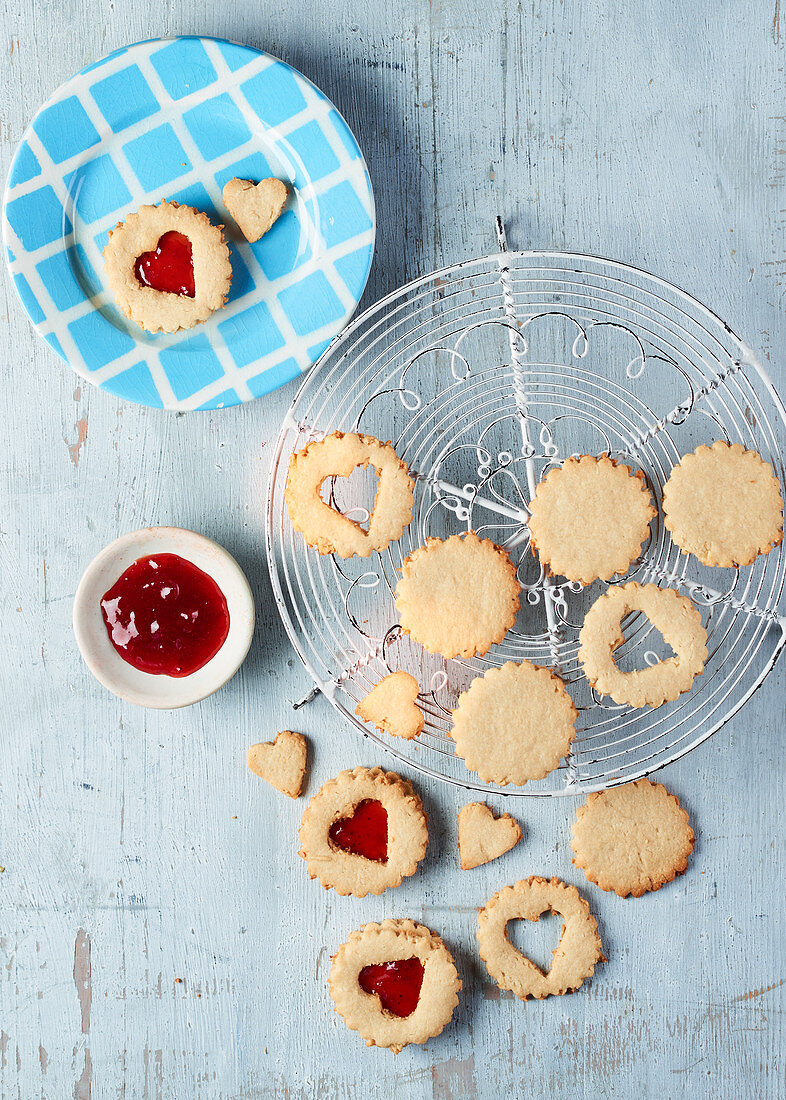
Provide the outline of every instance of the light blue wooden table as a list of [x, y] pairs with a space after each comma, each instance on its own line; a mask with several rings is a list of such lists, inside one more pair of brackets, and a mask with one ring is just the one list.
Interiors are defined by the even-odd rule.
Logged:
[[[3, 286], [0, 369], [4, 403], [0, 527], [3, 620], [0, 678], [0, 1094], [9, 1100], [326, 1098], [607, 1097], [785, 1097], [783, 911], [783, 662], [735, 721], [661, 777], [690, 810], [699, 840], [688, 873], [666, 889], [633, 902], [600, 893], [570, 864], [568, 840], [573, 807], [560, 799], [516, 804], [526, 838], [509, 856], [467, 876], [456, 871], [456, 817], [461, 792], [421, 783], [433, 840], [421, 873], [379, 899], [340, 898], [311, 883], [295, 850], [302, 804], [283, 799], [246, 771], [245, 748], [295, 723], [316, 745], [308, 794], [343, 767], [384, 762], [320, 700], [293, 716], [290, 705], [309, 685], [274, 612], [263, 556], [263, 503], [268, 451], [294, 386], [238, 410], [178, 417], [121, 403], [80, 383], [33, 333], [5, 277]], [[488, 2], [402, 0], [290, 2], [174, 0], [3, 0], [0, 24], [0, 167], [4, 175], [23, 129], [41, 101], [73, 72], [128, 41], [175, 33], [211, 33], [264, 47], [302, 70], [334, 99], [360, 138], [376, 188], [380, 235], [366, 302], [437, 266], [494, 250], [493, 214], [505, 214], [513, 247], [554, 247], [607, 255], [656, 271], [712, 305], [758, 351], [782, 388], [786, 323], [783, 316], [786, 15], [779, 0]], [[115, 535], [147, 524], [176, 524], [205, 532], [228, 546], [253, 579], [259, 609], [256, 639], [242, 672], [214, 698], [180, 713], [144, 713], [104, 693], [78, 658], [70, 626], [72, 597], [84, 564]], [[441, 932], [456, 952], [466, 989], [453, 1023], [438, 1040], [398, 1055], [366, 1047], [334, 1014], [325, 988], [330, 955], [354, 926], [390, 915], [410, 915]], [[608, 960], [579, 993], [526, 1005], [499, 993], [474, 951], [475, 909], [503, 884], [533, 873], [558, 875], [585, 890], [598, 917]], [[546, 958], [557, 931], [553, 919], [526, 933], [537, 958]]]

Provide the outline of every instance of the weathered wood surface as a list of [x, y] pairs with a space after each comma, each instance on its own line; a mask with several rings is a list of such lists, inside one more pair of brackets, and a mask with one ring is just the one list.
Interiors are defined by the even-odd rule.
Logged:
[[[461, 875], [455, 853], [458, 792], [423, 783], [433, 839], [422, 873], [378, 899], [341, 899], [311, 883], [296, 853], [301, 804], [280, 798], [244, 768], [245, 747], [295, 723], [316, 745], [308, 793], [341, 768], [382, 761], [320, 701], [294, 715], [289, 706], [308, 684], [276, 618], [266, 578], [262, 513], [267, 451], [294, 387], [238, 410], [179, 417], [126, 405], [77, 382], [33, 333], [4, 277], [0, 367], [5, 408], [0, 529], [3, 622], [0, 673], [0, 1092], [4, 1098], [85, 1098], [428, 1097], [773, 1097], [786, 1095], [783, 1026], [783, 663], [740, 715], [700, 749], [662, 775], [693, 814], [699, 842], [688, 874], [657, 894], [626, 903], [589, 886], [568, 859], [570, 804], [558, 799], [511, 806], [526, 826], [524, 842], [497, 864]], [[554, 246], [613, 256], [656, 271], [710, 303], [759, 351], [784, 386], [784, 22], [780, 0], [522, 3], [451, 0], [311, 0], [307, 3], [185, 0], [2, 0], [0, 168], [5, 176], [15, 145], [39, 103], [73, 72], [119, 45], [164, 33], [213, 33], [264, 47], [299, 67], [335, 100], [360, 138], [376, 185], [379, 244], [366, 301], [435, 266], [493, 250], [492, 215], [505, 214], [513, 247]], [[249, 660], [228, 687], [200, 706], [169, 714], [144, 713], [105, 694], [79, 660], [70, 627], [71, 602], [81, 570], [96, 551], [120, 532], [157, 522], [183, 525], [215, 537], [237, 555], [255, 585], [260, 622]], [[443, 933], [458, 957], [466, 990], [452, 1026], [424, 1049], [368, 1051], [332, 1012], [325, 985], [329, 956], [353, 926], [389, 915], [412, 915]], [[474, 951], [474, 908], [500, 886], [530, 873], [557, 874], [588, 891], [609, 959], [579, 994], [526, 1005], [498, 994]], [[543, 921], [541, 955], [556, 930]]]

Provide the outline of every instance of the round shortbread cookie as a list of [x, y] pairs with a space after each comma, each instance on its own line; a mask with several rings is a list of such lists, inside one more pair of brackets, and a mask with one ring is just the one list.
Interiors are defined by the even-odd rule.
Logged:
[[[523, 1001], [530, 997], [540, 999], [573, 991], [594, 973], [595, 965], [602, 956], [601, 942], [597, 930], [597, 922], [590, 912], [588, 904], [575, 887], [554, 878], [547, 880], [534, 876], [527, 880], [522, 880], [497, 892], [479, 912], [477, 936], [480, 954], [491, 976], [503, 990], [510, 990]], [[535, 921], [547, 911], [563, 917], [564, 922], [559, 942], [554, 950], [551, 966], [546, 974], [511, 944], [507, 937], [506, 928], [509, 921], [519, 919]]]
[[481, 539], [472, 530], [465, 535], [454, 535], [445, 540], [431, 538], [404, 560], [395, 596], [402, 630], [429, 651], [447, 657], [484, 655], [492, 645], [501, 641], [514, 623], [519, 609], [520, 585], [516, 576], [516, 568], [505, 551], [490, 540]]
[[576, 708], [561, 679], [548, 669], [525, 661], [520, 663], [508, 662], [475, 679], [459, 698], [453, 717], [452, 735], [457, 755], [463, 758], [468, 769], [476, 772], [484, 781], [502, 784], [519, 784], [543, 778], [551, 772], [569, 752], [575, 734]]
[[664, 485], [662, 501], [665, 525], [680, 548], [696, 557], [705, 565], [726, 567], [750, 565], [759, 554], [766, 554], [781, 542], [783, 535], [783, 502], [780, 486], [771, 466], [757, 453], [744, 449], [741, 445], [718, 441], [710, 446], [702, 445], [679, 462]]
[[406, 672], [400, 670], [383, 677], [357, 705], [354, 712], [364, 721], [373, 723], [382, 732], [387, 732], [394, 736], [409, 740], [416, 738], [422, 731], [425, 723], [424, 714], [416, 704], [419, 693], [419, 686], [417, 680]]
[[[229, 250], [222, 233], [223, 226], [214, 226], [203, 212], [172, 202], [163, 201], [157, 205], [144, 205], [111, 230], [103, 252], [107, 281], [119, 307], [124, 314], [147, 331], [172, 333], [204, 321], [225, 304], [232, 276]], [[191, 245], [194, 291], [193, 297], [156, 289], [141, 283], [136, 272], [136, 262], [147, 253], [155, 253], [167, 232], [185, 236]]]
[[529, 525], [532, 546], [550, 572], [584, 584], [625, 573], [637, 557], [648, 534], [649, 524], [656, 512], [642, 473], [619, 464], [606, 455], [598, 458], [585, 456], [567, 458], [562, 466], [551, 469], [537, 486], [530, 508], [531, 515]]
[[[351, 771], [345, 771], [324, 784], [310, 801], [303, 815], [299, 833], [301, 848], [299, 854], [307, 861], [310, 878], [318, 878], [325, 889], [334, 888], [338, 894], [364, 897], [399, 885], [403, 878], [413, 874], [425, 853], [428, 842], [427, 819], [420, 799], [408, 781], [391, 772], [358, 767]], [[350, 827], [360, 806], [380, 805], [386, 813], [386, 836], [383, 858], [368, 857], [347, 847], [341, 847], [331, 836], [332, 828], [338, 824]], [[354, 831], [355, 841], [364, 841], [363, 829]]]
[[[696, 676], [702, 672], [707, 658], [706, 635], [699, 611], [689, 599], [672, 589], [630, 582], [624, 585], [612, 587], [594, 603], [587, 613], [580, 634], [578, 656], [588, 681], [603, 695], [608, 695], [617, 703], [640, 707], [647, 705], [655, 708], [689, 690]], [[642, 611], [676, 655], [647, 668], [624, 672], [614, 663], [614, 652], [624, 642], [621, 620], [632, 611]]]
[[[439, 936], [424, 926], [407, 919], [387, 919], [378, 924], [370, 923], [353, 932], [333, 957], [329, 981], [329, 991], [337, 1012], [351, 1030], [358, 1031], [368, 1046], [386, 1047], [396, 1053], [409, 1044], [420, 1044], [441, 1033], [452, 1017], [462, 986], [452, 956]], [[370, 972], [402, 962], [411, 967], [413, 959], [420, 963], [415, 981], [421, 980], [414, 1010], [402, 1016], [385, 1005], [376, 992], [368, 992], [360, 985]]]
[[632, 895], [637, 898], [648, 891], [657, 890], [686, 870], [694, 844], [694, 836], [687, 813], [663, 785], [642, 778], [632, 783], [589, 795], [586, 804], [579, 808], [572, 829], [571, 846], [575, 855], [573, 863], [582, 869], [590, 881], [607, 891], [613, 891], [621, 897]]
[[[398, 539], [411, 519], [413, 503], [413, 482], [403, 461], [399, 459], [390, 443], [383, 443], [371, 436], [355, 433], [335, 432], [321, 440], [310, 443], [291, 457], [285, 496], [287, 509], [294, 529], [303, 533], [307, 543], [321, 554], [335, 554], [341, 557], [367, 557], [374, 551], [384, 550], [391, 541]], [[349, 477], [355, 468], [374, 467], [378, 475], [378, 487], [367, 530], [331, 507], [320, 495], [323, 482], [331, 476]]]

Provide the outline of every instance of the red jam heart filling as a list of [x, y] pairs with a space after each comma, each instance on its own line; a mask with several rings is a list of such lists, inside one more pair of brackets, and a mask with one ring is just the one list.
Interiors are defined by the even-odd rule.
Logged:
[[186, 236], [176, 231], [170, 231], [163, 234], [159, 240], [156, 250], [141, 254], [137, 259], [135, 265], [136, 276], [140, 283], [153, 289], [191, 298], [195, 297], [195, 285], [191, 242]]
[[424, 966], [420, 959], [414, 957], [407, 959], [366, 966], [359, 973], [358, 980], [360, 987], [367, 993], [377, 995], [384, 1010], [398, 1017], [407, 1017], [413, 1013], [418, 1004], [424, 973]]
[[343, 850], [379, 862], [386, 862], [388, 857], [388, 817], [386, 809], [378, 800], [365, 799], [357, 805], [352, 816], [340, 819], [333, 823], [329, 830], [329, 840]]

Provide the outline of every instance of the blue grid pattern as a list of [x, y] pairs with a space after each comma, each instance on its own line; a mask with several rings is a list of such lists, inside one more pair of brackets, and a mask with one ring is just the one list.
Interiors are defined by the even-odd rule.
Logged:
[[[364, 159], [346, 123], [322, 93], [295, 70], [260, 51], [215, 39], [188, 37], [142, 43], [120, 50], [71, 78], [38, 113], [17, 151], [6, 187], [3, 224], [9, 267], [25, 311], [52, 349], [83, 377], [111, 393], [150, 406], [182, 410], [219, 408], [262, 396], [306, 370], [354, 312], [364, 288], [373, 253], [375, 227], [373, 197]], [[233, 278], [228, 304], [200, 327], [176, 335], [149, 335], [121, 316], [103, 279], [103, 249], [110, 229], [143, 203], [165, 198], [189, 204], [228, 226]], [[223, 184], [234, 176], [256, 180], [274, 175], [288, 182], [292, 191], [284, 214], [263, 240], [250, 245], [236, 232], [220, 198]]]

